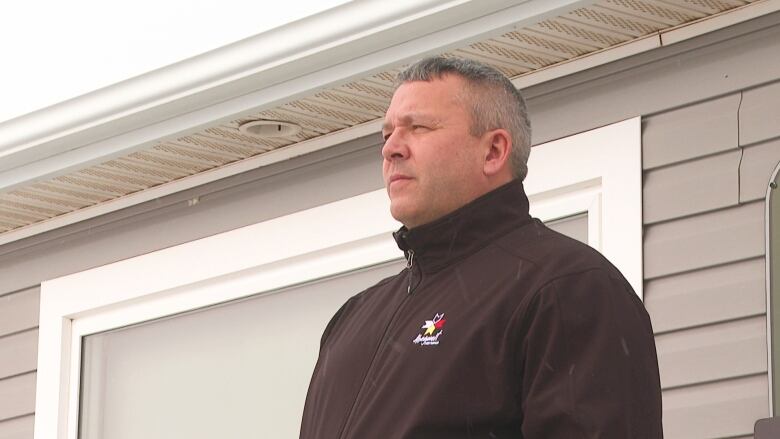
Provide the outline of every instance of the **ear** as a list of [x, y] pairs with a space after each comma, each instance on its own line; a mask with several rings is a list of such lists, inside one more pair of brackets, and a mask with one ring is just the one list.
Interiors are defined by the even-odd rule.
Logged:
[[499, 176], [502, 174], [511, 174], [509, 163], [509, 157], [513, 147], [511, 137], [506, 129], [497, 129], [485, 132], [485, 137], [486, 144], [484, 162], [484, 170], [485, 175], [490, 177]]

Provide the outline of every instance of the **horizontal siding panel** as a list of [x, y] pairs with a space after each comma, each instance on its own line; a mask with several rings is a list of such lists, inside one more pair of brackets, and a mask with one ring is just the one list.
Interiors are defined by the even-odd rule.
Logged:
[[38, 330], [36, 329], [4, 337], [0, 337], [0, 370], [0, 379], [33, 371], [36, 369], [38, 341]]
[[[740, 168], [740, 201], [745, 202], [765, 198], [767, 191], [769, 182], [773, 172], [780, 162], [780, 139], [744, 148], [744, 154]], [[780, 107], [780, 102], [777, 103], [778, 107]]]
[[662, 389], [755, 374], [767, 371], [766, 336], [766, 318], [763, 316], [680, 331], [657, 336], [656, 341]]
[[738, 150], [655, 170], [645, 172], [643, 188], [643, 223], [648, 224], [726, 207], [737, 205], [739, 201], [739, 168], [741, 152]]
[[764, 202], [756, 202], [748, 204], [646, 227], [644, 233], [644, 271], [646, 280], [667, 275], [758, 257], [764, 255]]
[[0, 380], [0, 421], [34, 413], [36, 380], [36, 373], [27, 374]]
[[34, 415], [31, 415], [4, 421], [0, 421], [0, 439], [33, 439], [34, 431]]
[[37, 327], [39, 316], [39, 307], [40, 289], [38, 287], [0, 296], [0, 336]]
[[663, 394], [663, 419], [665, 439], [716, 438], [753, 434], [753, 425], [759, 419], [768, 417], [768, 379], [766, 373], [754, 376], [696, 386], [667, 390]]
[[766, 140], [780, 136], [780, 101], [780, 81], [775, 83], [743, 92], [743, 98], [739, 113], [740, 139], [740, 145], [746, 145]]
[[644, 302], [652, 321], [654, 332], [659, 333], [766, 313], [765, 268], [765, 258], [757, 258], [750, 260], [724, 265], [658, 279], [646, 282], [644, 288]]
[[649, 117], [644, 120], [642, 138], [643, 168], [649, 169], [731, 149], [737, 149], [739, 144], [738, 134], [738, 112], [741, 95], [738, 93]]

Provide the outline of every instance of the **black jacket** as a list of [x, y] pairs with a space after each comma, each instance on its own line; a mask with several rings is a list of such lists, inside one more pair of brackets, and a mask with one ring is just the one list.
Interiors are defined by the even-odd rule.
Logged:
[[660, 382], [651, 323], [642, 303], [617, 269], [592, 248], [551, 230], [528, 215], [528, 202], [520, 182], [514, 181], [429, 224], [393, 234], [408, 260], [408, 268], [351, 298], [333, 317], [323, 334], [319, 358], [308, 390], [300, 439], [524, 438], [555, 439], [594, 438], [662, 438]]

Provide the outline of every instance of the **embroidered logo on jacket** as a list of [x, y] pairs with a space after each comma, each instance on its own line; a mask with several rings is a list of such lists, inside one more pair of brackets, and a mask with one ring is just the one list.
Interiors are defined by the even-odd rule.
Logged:
[[424, 331], [417, 335], [413, 342], [414, 344], [425, 345], [439, 345], [439, 338], [443, 332], [443, 327], [447, 321], [444, 317], [444, 313], [437, 313], [432, 320], [426, 320], [424, 325], [421, 327]]

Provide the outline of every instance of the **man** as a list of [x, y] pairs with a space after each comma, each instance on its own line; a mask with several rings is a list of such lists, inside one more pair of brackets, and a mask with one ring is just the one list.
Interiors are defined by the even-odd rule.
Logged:
[[505, 77], [493, 69], [469, 60], [427, 58], [403, 71], [384, 121], [383, 171], [393, 217], [405, 225], [393, 235], [408, 259], [406, 269], [351, 298], [333, 317], [322, 336], [320, 354], [307, 395], [301, 432], [301, 439], [480, 438], [662, 438], [660, 386], [652, 328], [645, 308], [617, 269], [590, 247], [552, 231], [528, 215], [528, 201], [522, 188], [530, 149], [530, 127], [522, 97]]

